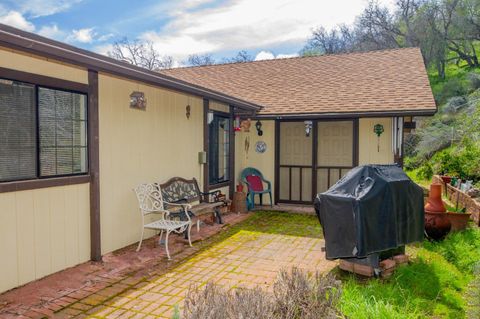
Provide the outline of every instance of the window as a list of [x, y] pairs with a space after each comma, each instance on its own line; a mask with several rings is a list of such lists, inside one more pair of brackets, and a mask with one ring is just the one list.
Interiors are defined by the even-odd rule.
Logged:
[[229, 136], [230, 132], [230, 121], [228, 117], [217, 114], [214, 113], [213, 120], [209, 125], [209, 184], [212, 185], [229, 181], [229, 147], [230, 140]]
[[42, 87], [19, 82], [0, 79], [0, 181], [8, 181], [81, 174], [88, 173], [87, 134], [87, 98], [85, 94], [76, 93]]

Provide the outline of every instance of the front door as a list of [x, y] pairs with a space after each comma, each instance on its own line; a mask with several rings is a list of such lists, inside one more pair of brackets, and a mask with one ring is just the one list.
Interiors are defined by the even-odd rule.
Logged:
[[313, 129], [307, 137], [304, 121], [298, 122], [285, 121], [279, 123], [278, 165], [277, 169], [278, 175], [277, 185], [278, 193], [277, 201], [281, 203], [311, 203], [317, 193], [325, 191], [334, 184], [352, 168], [356, 165], [356, 151], [354, 146], [356, 142], [356, 127], [354, 119], [343, 121], [313, 121]]
[[279, 159], [280, 163], [279, 174], [279, 195], [278, 202], [310, 203], [312, 199], [312, 146], [313, 134], [307, 137], [305, 131], [305, 124], [302, 122], [280, 122], [280, 145], [279, 150], [280, 154]]

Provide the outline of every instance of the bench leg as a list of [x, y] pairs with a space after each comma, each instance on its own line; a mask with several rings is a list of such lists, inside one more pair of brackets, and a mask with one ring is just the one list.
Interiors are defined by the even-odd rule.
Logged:
[[190, 247], [192, 247], [191, 238], [191, 233], [192, 223], [190, 223], [188, 227], [188, 239]]
[[168, 229], [166, 232], [165, 246], [166, 252], [168, 259], [169, 260], [171, 260], [168, 247], [168, 239], [170, 232]]
[[137, 252], [139, 251], [143, 240], [144, 233], [144, 229], [142, 226], [141, 237], [141, 238], [138, 245], [136, 250]]
[[218, 224], [223, 224], [223, 222], [220, 211], [216, 208], [217, 209], [214, 209], [216, 220]]

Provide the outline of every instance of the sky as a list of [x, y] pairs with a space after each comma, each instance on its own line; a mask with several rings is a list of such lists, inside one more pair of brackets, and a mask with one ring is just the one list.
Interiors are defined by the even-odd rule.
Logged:
[[[314, 29], [320, 25], [329, 29], [339, 24], [351, 24], [367, 5], [367, 0], [155, 0], [6, 0], [0, 0], [0, 22], [12, 26], [99, 53], [106, 54], [111, 48], [113, 43], [122, 38], [145, 40], [153, 42], [154, 46], [161, 54], [173, 56], [177, 65], [182, 65], [190, 54], [211, 54], [217, 59], [232, 57], [240, 50], [245, 50], [256, 59], [266, 59], [296, 56], [305, 44]], [[380, 3], [391, 6], [394, 0], [379, 0]]]

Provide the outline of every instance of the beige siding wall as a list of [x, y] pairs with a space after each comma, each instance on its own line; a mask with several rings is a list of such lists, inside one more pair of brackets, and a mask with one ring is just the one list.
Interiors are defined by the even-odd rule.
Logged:
[[[137, 185], [144, 182], [163, 182], [174, 176], [189, 178], [196, 177], [201, 188], [203, 182], [202, 165], [198, 164], [198, 152], [203, 151], [203, 99], [111, 76], [99, 74], [99, 108], [101, 220], [102, 254], [121, 248], [138, 241], [141, 229], [141, 219], [136, 199], [132, 189]], [[129, 108], [129, 96], [133, 90], [144, 92], [147, 100], [146, 112]], [[187, 103], [191, 106], [191, 114], [189, 119], [185, 116]]]
[[[254, 125], [256, 121], [253, 121], [249, 133], [241, 132], [235, 132], [235, 185], [239, 184], [242, 170], [247, 167], [253, 167], [259, 169], [267, 180], [271, 181], [272, 185], [272, 196], [274, 196], [275, 153], [275, 121], [271, 120], [266, 121], [262, 121], [262, 126], [263, 136], [258, 136]], [[256, 142], [262, 140], [267, 144], [267, 149], [265, 153], [261, 154], [256, 152], [255, 149]], [[250, 139], [250, 147], [248, 153], [245, 150], [245, 140], [248, 136]], [[264, 204], [268, 204], [268, 198], [264, 196]]]
[[[359, 165], [370, 164], [390, 164], [394, 163], [394, 155], [392, 149], [392, 118], [363, 118], [359, 120]], [[379, 139], [373, 130], [375, 124], [381, 124], [384, 126], [384, 130]], [[378, 144], [380, 145], [380, 149], [378, 151]]]
[[0, 47], [0, 67], [47, 76], [86, 84], [88, 83], [88, 74], [87, 70], [74, 66], [65, 64], [61, 62], [41, 57], [36, 56], [2, 47]]
[[0, 194], [0, 254], [1, 258], [0, 287], [0, 293], [7, 290], [53, 273], [89, 260], [90, 256], [89, 191], [89, 184], [74, 185]]
[[[0, 253], [1, 259], [0, 292], [4, 291], [86, 261], [90, 259], [89, 192], [89, 184], [75, 185], [5, 193], [0, 194]], [[0, 67], [12, 69], [82, 83], [88, 83], [88, 75], [86, 70], [51, 60], [0, 47]]]

